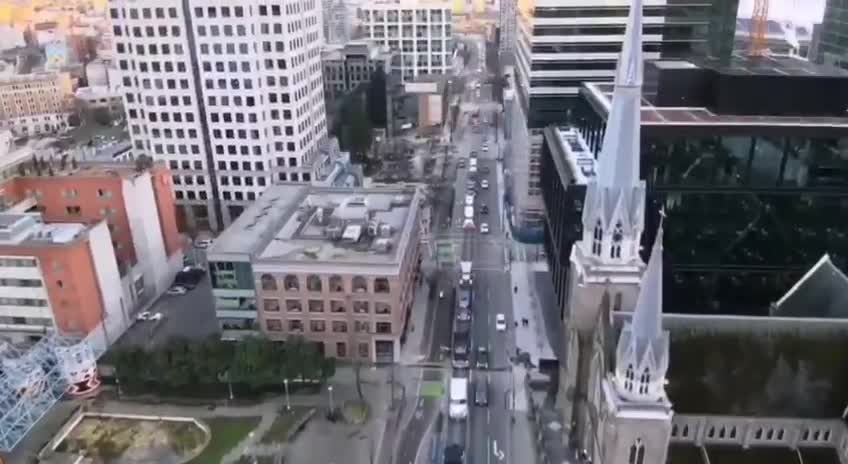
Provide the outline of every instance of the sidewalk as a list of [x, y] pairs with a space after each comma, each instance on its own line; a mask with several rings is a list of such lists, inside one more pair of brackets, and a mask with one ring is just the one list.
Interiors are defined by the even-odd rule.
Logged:
[[[401, 348], [400, 361], [402, 365], [414, 364], [425, 360], [429, 352], [432, 328], [434, 319], [433, 310], [429, 303], [430, 285], [426, 277], [422, 277], [421, 284], [416, 288], [405, 341]], [[426, 274], [423, 270], [426, 264], [422, 264], [422, 275]]]
[[[510, 268], [511, 280], [514, 287], [512, 295], [514, 319], [516, 323], [515, 332], [516, 348], [529, 357], [529, 361], [535, 367], [539, 367], [539, 359], [556, 359], [555, 355], [548, 339], [544, 317], [536, 291], [536, 285], [532, 268], [534, 264], [523, 261], [514, 261]], [[522, 323], [523, 319], [527, 321], [526, 327]]]

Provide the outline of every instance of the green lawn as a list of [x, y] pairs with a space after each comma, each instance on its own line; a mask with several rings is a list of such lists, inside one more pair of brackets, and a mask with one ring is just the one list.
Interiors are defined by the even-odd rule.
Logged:
[[700, 448], [694, 445], [686, 444], [671, 444], [669, 447], [668, 458], [667, 460], [668, 464], [703, 464], [703, 459], [701, 455]]
[[211, 439], [209, 444], [200, 455], [188, 462], [188, 464], [219, 464], [223, 456], [238, 444], [242, 440], [259, 424], [260, 417], [232, 418], [222, 418], [215, 418], [205, 421], [211, 430]]
[[260, 442], [264, 444], [279, 442], [284, 442], [292, 426], [307, 414], [312, 408], [300, 406], [293, 406], [290, 412], [284, 412], [276, 417], [271, 427], [262, 438]]
[[420, 394], [423, 397], [437, 398], [441, 398], [444, 394], [444, 384], [440, 381], [426, 381], [422, 383]]

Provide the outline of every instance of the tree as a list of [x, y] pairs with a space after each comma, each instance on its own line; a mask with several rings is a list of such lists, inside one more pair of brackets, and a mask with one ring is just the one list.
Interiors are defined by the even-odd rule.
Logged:
[[355, 92], [348, 97], [343, 105], [339, 121], [340, 127], [338, 132], [340, 145], [343, 150], [349, 151], [353, 162], [360, 163], [364, 162], [373, 140], [372, 128], [363, 107], [362, 96], [360, 92]]
[[75, 170], [78, 168], [78, 164], [76, 158], [71, 158], [71, 167], [74, 171]]
[[145, 154], [142, 154], [135, 158], [135, 168], [137, 172], [142, 172], [149, 169], [153, 166], [153, 159], [149, 156]]
[[96, 108], [91, 112], [92, 120], [98, 123], [99, 125], [104, 126], [111, 124], [112, 120], [111, 114], [107, 108]]
[[370, 81], [367, 88], [367, 94], [366, 107], [369, 119], [373, 127], [386, 128], [388, 123], [387, 108], [387, 85], [385, 72], [380, 67], [372, 73]]

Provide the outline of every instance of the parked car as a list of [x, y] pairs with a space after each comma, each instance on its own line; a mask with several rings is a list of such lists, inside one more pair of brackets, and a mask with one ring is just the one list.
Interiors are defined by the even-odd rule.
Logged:
[[498, 313], [496, 316], [496, 330], [499, 331], [506, 331], [506, 322], [505, 317], [503, 313]]
[[479, 379], [476, 383], [475, 388], [475, 405], [484, 407], [488, 406], [488, 380]]
[[489, 188], [489, 184], [488, 180], [485, 180], [485, 179], [481, 181], [481, 188], [483, 189], [487, 189]]
[[489, 213], [489, 209], [487, 205], [485, 203], [481, 206], [480, 210], [481, 214], [486, 215]]
[[489, 225], [486, 223], [481, 223], [480, 228], [480, 232], [483, 234], [488, 234], [489, 232]]
[[459, 168], [465, 168], [466, 164], [464, 159], [460, 159], [457, 164]]
[[147, 311], [143, 311], [145, 312], [139, 313], [136, 317], [136, 321], [157, 321], [163, 319], [163, 314], [159, 312], [153, 313]]
[[213, 239], [196, 239], [194, 243], [194, 247], [201, 249], [206, 249], [210, 247], [213, 243]]
[[169, 295], [182, 295], [186, 294], [189, 290], [185, 287], [180, 285], [175, 285], [171, 287], [165, 292]]
[[471, 311], [467, 309], [461, 309], [457, 310], [457, 320], [462, 321], [469, 321], [471, 318]]
[[490, 172], [490, 171], [489, 167], [484, 166], [479, 168], [480, 173], [485, 174], [489, 174]]
[[489, 352], [487, 347], [482, 346], [478, 347], [476, 362], [476, 367], [479, 369], [487, 369], [489, 362]]

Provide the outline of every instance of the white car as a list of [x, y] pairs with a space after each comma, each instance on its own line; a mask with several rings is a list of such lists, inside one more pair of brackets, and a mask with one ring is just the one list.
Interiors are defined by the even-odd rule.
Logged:
[[482, 189], [487, 189], [489, 188], [489, 184], [488, 180], [485, 180], [485, 179], [481, 181], [481, 185], [480, 183]]
[[212, 239], [196, 239], [194, 243], [194, 247], [201, 249], [205, 249], [212, 245], [213, 241]]
[[481, 223], [480, 228], [480, 232], [483, 234], [488, 234], [489, 232], [489, 227], [487, 223]]
[[476, 228], [476, 227], [472, 219], [465, 219], [462, 226], [464, 230], [472, 230]]
[[151, 315], [148, 320], [153, 321], [158, 321], [162, 319], [163, 318], [163, 314], [159, 312], [158, 312]]
[[504, 314], [500, 313], [499, 312], [496, 316], [496, 330], [499, 331], [506, 331], [506, 322]]
[[137, 321], [145, 321], [149, 320], [152, 315], [150, 312], [146, 311], [143, 312], [138, 314], [136, 318]]
[[488, 150], [488, 145], [483, 145], [482, 147], [482, 151], [485, 152], [489, 151]]
[[185, 287], [180, 285], [175, 285], [171, 287], [165, 292], [169, 295], [182, 295], [186, 294], [189, 290]]

